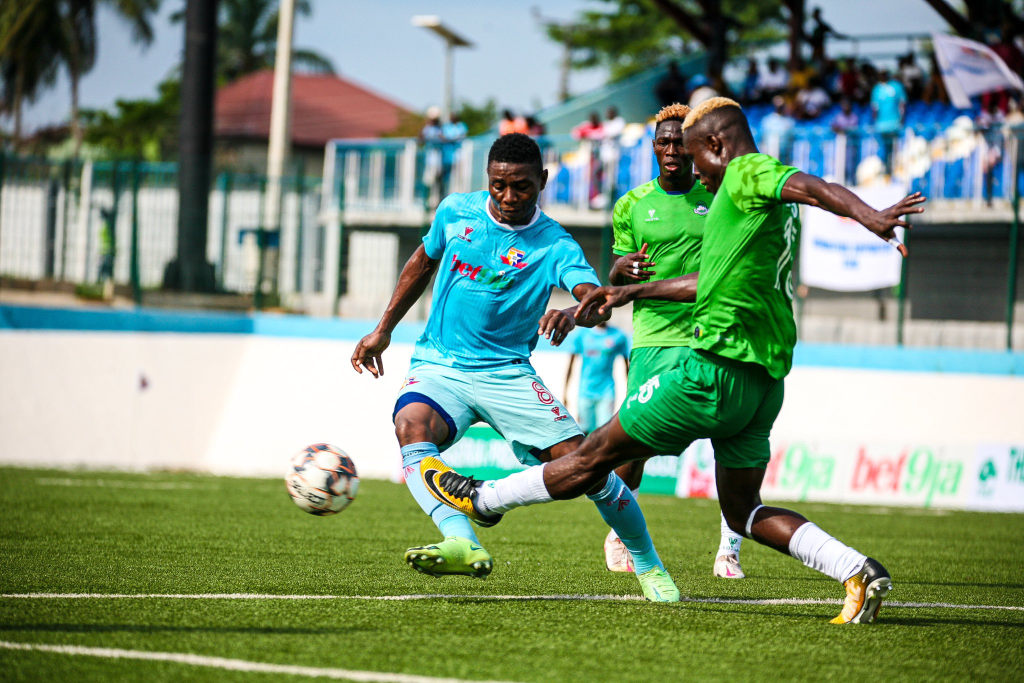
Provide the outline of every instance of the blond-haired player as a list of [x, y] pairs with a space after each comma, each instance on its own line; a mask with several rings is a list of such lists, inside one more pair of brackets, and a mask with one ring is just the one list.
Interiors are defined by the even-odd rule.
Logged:
[[[451, 471], [432, 470], [437, 499], [482, 520], [494, 520], [517, 507], [577, 497], [590, 489], [617, 466], [660, 453], [679, 452], [695, 439], [712, 438], [720, 505], [730, 528], [840, 582], [847, 592], [842, 612], [831, 623], [872, 623], [893, 585], [889, 572], [878, 562], [836, 539], [797, 512], [761, 503], [760, 490], [770, 456], [768, 436], [783, 404], [784, 380], [791, 368], [797, 334], [792, 304], [792, 257], [797, 234], [794, 203], [812, 205], [856, 221], [906, 254], [906, 248], [896, 240], [895, 227], [909, 227], [901, 215], [921, 213], [925, 198], [918, 192], [883, 210], [874, 210], [846, 188], [786, 165], [758, 151], [742, 108], [731, 99], [713, 98], [694, 108], [683, 123], [684, 142], [702, 184], [715, 196], [707, 218], [699, 272], [665, 281], [593, 289], [580, 303], [577, 315], [607, 314], [611, 308], [639, 298], [694, 302], [692, 352], [678, 368], [649, 379], [607, 424], [591, 433], [578, 449], [557, 460], [496, 481], [476, 482]], [[881, 396], [875, 406], [882, 416], [889, 406]]]
[[[705, 222], [713, 196], [695, 180], [691, 159], [684, 151], [682, 125], [691, 108], [679, 103], [662, 108], [655, 117], [653, 149], [658, 164], [659, 176], [631, 190], [616, 202], [613, 215], [615, 261], [609, 275], [610, 284], [620, 286], [640, 282], [652, 282], [670, 279], [698, 271]], [[647, 379], [678, 367], [689, 353], [692, 336], [692, 303], [671, 301], [637, 300], [633, 308], [633, 336], [628, 377], [627, 396], [635, 395]], [[713, 570], [714, 575], [726, 578], [744, 578], [739, 559], [742, 537], [731, 530], [722, 516], [720, 544]], [[604, 546], [606, 565], [610, 571], [631, 571], [631, 557], [620, 540], [612, 530], [606, 538]], [[616, 471], [635, 494], [639, 489], [645, 460], [625, 464]]]

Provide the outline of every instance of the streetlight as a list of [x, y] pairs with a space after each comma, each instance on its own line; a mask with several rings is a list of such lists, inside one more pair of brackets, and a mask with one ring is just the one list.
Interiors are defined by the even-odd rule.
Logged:
[[412, 17], [412, 24], [429, 30], [433, 32], [445, 41], [445, 58], [444, 95], [442, 105], [442, 117], [445, 122], [449, 122], [452, 105], [453, 55], [454, 47], [473, 47], [472, 43], [458, 35], [453, 30], [442, 24], [440, 17], [432, 15], [420, 15]]

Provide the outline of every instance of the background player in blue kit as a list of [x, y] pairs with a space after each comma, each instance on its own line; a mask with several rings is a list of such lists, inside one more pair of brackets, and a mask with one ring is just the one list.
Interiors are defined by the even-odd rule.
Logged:
[[630, 342], [627, 336], [618, 329], [601, 322], [591, 328], [581, 328], [570, 337], [568, 347], [572, 353], [567, 371], [565, 395], [568, 399], [568, 387], [577, 356], [581, 358], [581, 362], [576, 415], [581, 429], [588, 433], [609, 420], [615, 411], [615, 384], [613, 372], [616, 358], [624, 357], [627, 374], [629, 369]]
[[[565, 394], [568, 403], [568, 387], [577, 356], [581, 358], [576, 414], [581, 428], [587, 434], [610, 420], [616, 409], [614, 370], [615, 360], [620, 356], [625, 360], [627, 375], [629, 370], [630, 343], [626, 334], [602, 321], [592, 328], [580, 328], [569, 339], [569, 348], [572, 352], [567, 370]], [[628, 551], [613, 529], [610, 529], [603, 544], [607, 570], [615, 572], [634, 572], [633, 560]], [[638, 491], [633, 488], [634, 497]]]
[[[410, 492], [446, 537], [442, 542], [408, 549], [404, 559], [418, 571], [436, 576], [452, 574], [486, 577], [494, 566], [491, 556], [480, 544], [467, 516], [437, 502], [417, 474], [421, 463], [443, 466], [439, 453], [454, 444], [474, 422], [486, 422], [504, 437], [519, 461], [532, 466], [569, 454], [583, 442], [583, 432], [531, 367], [529, 358], [541, 334], [557, 347], [576, 324], [573, 308], [544, 312], [553, 286], [566, 289], [578, 300], [600, 285], [597, 276], [585, 259], [581, 248], [558, 224], [541, 212], [536, 202], [548, 179], [537, 144], [524, 134], [499, 137], [488, 153], [488, 191], [450, 195], [440, 204], [428, 234], [403, 269], [390, 302], [375, 330], [359, 341], [350, 361], [358, 373], [365, 368], [376, 378], [383, 374], [382, 354], [390, 343], [390, 334], [436, 274], [431, 311], [425, 331], [417, 341], [409, 372], [395, 405], [394, 421]], [[589, 496], [629, 550], [645, 596], [652, 601], [678, 601], [679, 593], [656, 553], [642, 513], [628, 487], [613, 472]], [[588, 327], [608, 318], [595, 316], [578, 322]]]

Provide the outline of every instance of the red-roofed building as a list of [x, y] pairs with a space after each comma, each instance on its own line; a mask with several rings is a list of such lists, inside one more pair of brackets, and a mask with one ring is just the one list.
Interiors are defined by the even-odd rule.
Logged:
[[[339, 138], [376, 138], [394, 132], [417, 116], [402, 106], [361, 86], [334, 75], [294, 73], [292, 85], [291, 138], [293, 160], [304, 159], [306, 173], [319, 174], [322, 166], [324, 146], [329, 140]], [[264, 173], [269, 135], [273, 85], [273, 70], [264, 70], [248, 75], [218, 89], [215, 107], [215, 132], [218, 164]]]

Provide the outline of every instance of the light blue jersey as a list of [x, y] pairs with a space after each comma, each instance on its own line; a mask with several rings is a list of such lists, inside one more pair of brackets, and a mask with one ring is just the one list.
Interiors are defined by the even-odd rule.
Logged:
[[435, 280], [431, 312], [425, 331], [417, 341], [412, 360], [413, 364], [426, 362], [473, 371], [494, 369], [514, 363], [527, 363], [538, 340], [538, 322], [545, 312], [553, 286], [570, 291], [582, 283], [600, 284], [596, 274], [586, 260], [581, 248], [563, 228], [538, 209], [529, 225], [512, 227], [497, 222], [488, 211], [489, 193], [481, 192], [451, 195], [441, 202], [430, 230], [423, 240], [427, 257], [441, 260]]
[[630, 346], [628, 338], [618, 329], [612, 327], [579, 328], [572, 336], [570, 350], [582, 357], [579, 390], [580, 399], [598, 399], [614, 397], [615, 387], [613, 372], [615, 359], [619, 356], [629, 358]]

